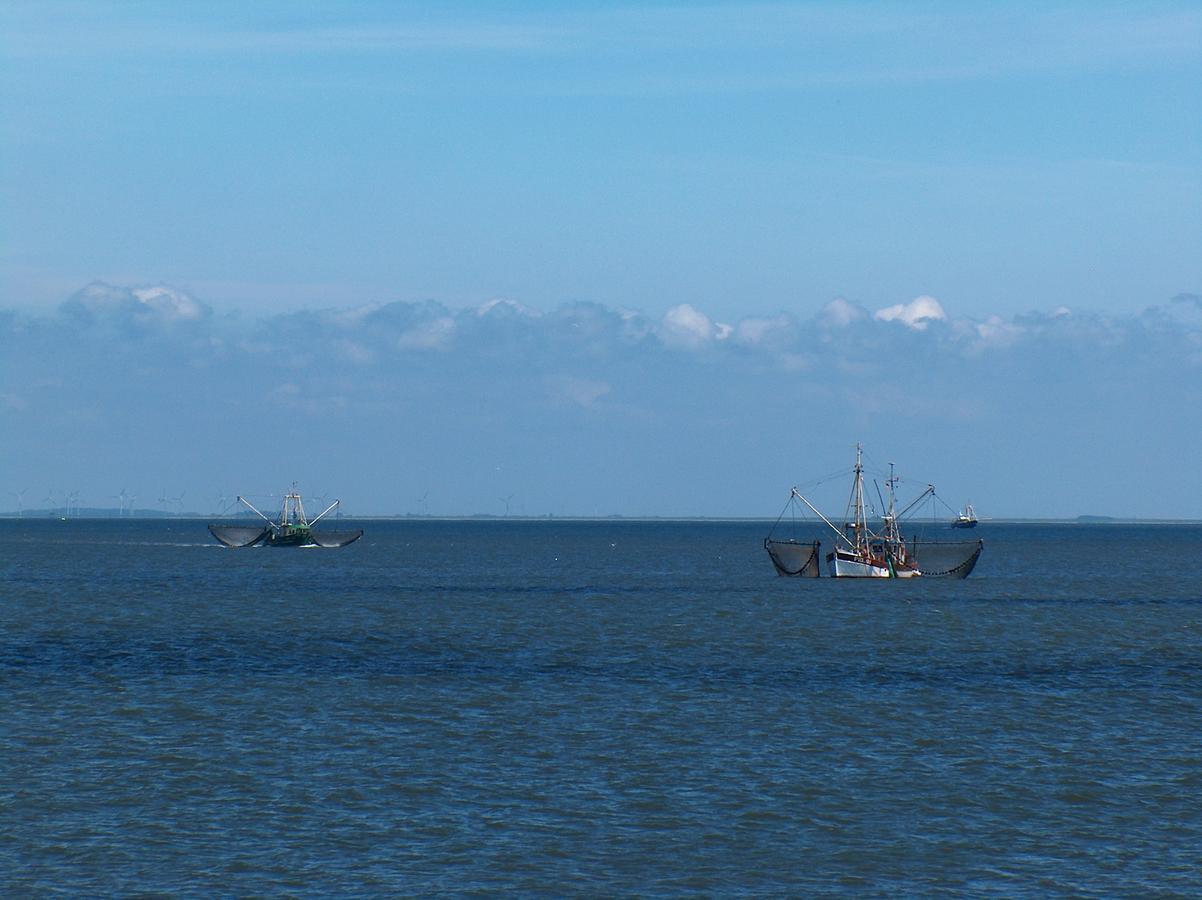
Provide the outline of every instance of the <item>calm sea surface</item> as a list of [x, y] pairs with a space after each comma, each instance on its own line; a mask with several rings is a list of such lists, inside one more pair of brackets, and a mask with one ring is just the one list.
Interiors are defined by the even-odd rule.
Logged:
[[850, 581], [778, 579], [761, 545], [768, 523], [365, 522], [366, 538], [344, 550], [222, 549], [200, 521], [0, 521], [0, 892], [299, 894], [508, 892], [524, 894], [809, 894], [1202, 895], [1202, 526], [980, 526], [986, 552], [968, 581]]

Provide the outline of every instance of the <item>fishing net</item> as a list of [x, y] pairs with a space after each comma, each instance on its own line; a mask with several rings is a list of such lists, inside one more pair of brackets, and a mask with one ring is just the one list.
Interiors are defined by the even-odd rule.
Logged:
[[908, 543], [909, 554], [917, 563], [924, 577], [939, 577], [966, 578], [975, 566], [983, 548], [983, 540], [961, 542], [913, 541]]
[[208, 525], [209, 531], [218, 541], [228, 547], [236, 548], [247, 547], [257, 543], [267, 536], [269, 529], [265, 527], [255, 527]]
[[310, 539], [313, 543], [325, 548], [335, 548], [345, 546], [359, 539], [363, 534], [363, 529], [351, 531], [326, 531], [320, 532], [314, 531], [310, 533]]
[[790, 540], [781, 541], [766, 538], [764, 545], [779, 576], [819, 577], [819, 553], [820, 543], [816, 541], [807, 543]]

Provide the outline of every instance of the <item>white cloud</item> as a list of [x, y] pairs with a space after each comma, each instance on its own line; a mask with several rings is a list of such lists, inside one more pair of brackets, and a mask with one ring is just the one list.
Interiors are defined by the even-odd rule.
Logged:
[[537, 310], [512, 300], [506, 299], [494, 299], [486, 302], [477, 308], [476, 314], [481, 317], [502, 312], [507, 312], [525, 317], [536, 318], [541, 316], [541, 312]]
[[6, 409], [16, 411], [20, 411], [28, 408], [28, 402], [21, 396], [14, 393], [4, 392], [0, 392], [0, 409]]
[[454, 320], [448, 316], [441, 316], [435, 319], [421, 323], [407, 330], [397, 339], [396, 344], [399, 349], [440, 349], [446, 347], [455, 336], [457, 326]]
[[867, 316], [867, 311], [841, 297], [837, 297], [824, 307], [819, 319], [826, 325], [836, 327], [844, 327]]
[[368, 348], [356, 341], [348, 340], [338, 340], [334, 346], [343, 358], [355, 364], [364, 365], [374, 362], [375, 354]]
[[184, 322], [198, 322], [211, 316], [211, 309], [182, 290], [162, 285], [125, 288], [97, 281], [86, 286], [62, 305], [63, 312], [94, 322], [106, 322], [118, 325], [155, 325], [164, 326]]
[[627, 309], [621, 308], [617, 310], [621, 324], [622, 335], [628, 340], [634, 342], [642, 339], [654, 333], [654, 326], [641, 313]]
[[912, 330], [924, 331], [932, 321], [945, 321], [947, 316], [943, 308], [935, 298], [924, 295], [916, 298], [908, 304], [899, 304], [881, 309], [874, 314], [874, 318], [881, 321], [900, 321]]
[[611, 392], [611, 387], [607, 382], [594, 379], [568, 377], [559, 380], [553, 384], [553, 392], [558, 396], [578, 406], [586, 408], [593, 406], [598, 400]]
[[977, 324], [974, 329], [982, 344], [989, 346], [1003, 346], [1012, 344], [1024, 334], [1024, 328], [1011, 322], [1007, 322], [997, 315], [992, 315], [985, 322]]
[[77, 303], [85, 309], [92, 312], [99, 312], [118, 307], [127, 300], [131, 293], [128, 289], [120, 288], [98, 280], [87, 285], [75, 294], [68, 302]]
[[132, 296], [145, 306], [166, 319], [199, 320], [205, 313], [205, 308], [189, 295], [179, 290], [160, 285], [160, 286], [132, 289]]
[[785, 353], [780, 357], [779, 362], [782, 368], [788, 372], [799, 372], [811, 369], [813, 365], [811, 358], [807, 355], [795, 353]]
[[752, 346], [762, 344], [768, 341], [789, 323], [783, 317], [775, 318], [747, 318], [740, 320], [734, 331], [734, 338], [737, 343]]
[[708, 316], [686, 303], [672, 307], [665, 314], [661, 323], [660, 334], [666, 344], [691, 348], [698, 348], [712, 341], [725, 339], [731, 332], [730, 326], [719, 323], [715, 324]]
[[346, 309], [331, 310], [324, 315], [332, 323], [341, 328], [348, 329], [360, 326], [364, 320], [381, 309], [381, 305], [377, 303], [372, 303]]

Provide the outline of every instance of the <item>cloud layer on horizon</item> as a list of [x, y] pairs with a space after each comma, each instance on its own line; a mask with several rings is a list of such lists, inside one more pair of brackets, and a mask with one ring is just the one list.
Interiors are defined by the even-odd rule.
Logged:
[[1187, 293], [1129, 316], [1106, 316], [1068, 309], [980, 319], [958, 316], [932, 296], [875, 310], [839, 297], [809, 317], [778, 310], [725, 323], [684, 302], [657, 318], [598, 303], [571, 303], [543, 312], [504, 298], [465, 310], [434, 303], [371, 303], [352, 309], [308, 309], [260, 319], [218, 314], [187, 292], [164, 285], [122, 287], [93, 282], [44, 317], [0, 311], [0, 421], [10, 438], [1, 462], [13, 490], [50, 481], [108, 493], [140, 478], [198, 494], [247, 482], [280, 484], [301, 476], [355, 496], [361, 513], [404, 512], [426, 493], [431, 512], [494, 512], [495, 497], [518, 494], [525, 513], [770, 515], [765, 499], [815, 471], [837, 468], [857, 439], [944, 480], [998, 516], [1096, 513], [1198, 517], [1199, 477], [1183, 471], [1185, 494], [1165, 490], [1163, 470], [1202, 437], [1202, 299]]

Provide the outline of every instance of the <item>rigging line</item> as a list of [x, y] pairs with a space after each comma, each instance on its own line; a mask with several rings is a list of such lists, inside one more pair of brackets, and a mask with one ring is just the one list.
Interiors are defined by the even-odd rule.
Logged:
[[865, 471], [869, 474], [883, 477], [886, 473], [887, 469], [873, 458], [865, 451], [861, 455], [868, 461], [869, 465], [865, 467]]
[[954, 515], [958, 515], [958, 511], [949, 506], [946, 502], [933, 491], [932, 492], [932, 496], [950, 512]]
[[[865, 473], [882, 477], [887, 473], [887, 468], [879, 463], [866, 451], [862, 451], [863, 458], [870, 464], [865, 466]], [[911, 483], [928, 484], [928, 480], [895, 473], [895, 477], [899, 483]]]
[[880, 488], [879, 483], [875, 478], [873, 482], [879, 499], [882, 505], [882, 511], [886, 509], [886, 506], [882, 496]]
[[790, 496], [777, 519], [770, 530], [768, 537], [771, 538], [779, 525], [785, 514], [793, 503], [793, 497], [791, 492]]
[[874, 469], [874, 474], [881, 474], [880, 467], [879, 465], [871, 455], [861, 449], [861, 453], [862, 459], [867, 461], [869, 465]]
[[829, 480], [836, 478], [843, 478], [855, 471], [854, 469], [846, 468], [820, 477], [806, 482], [800, 482], [795, 486], [799, 489], [807, 489], [815, 487]]

